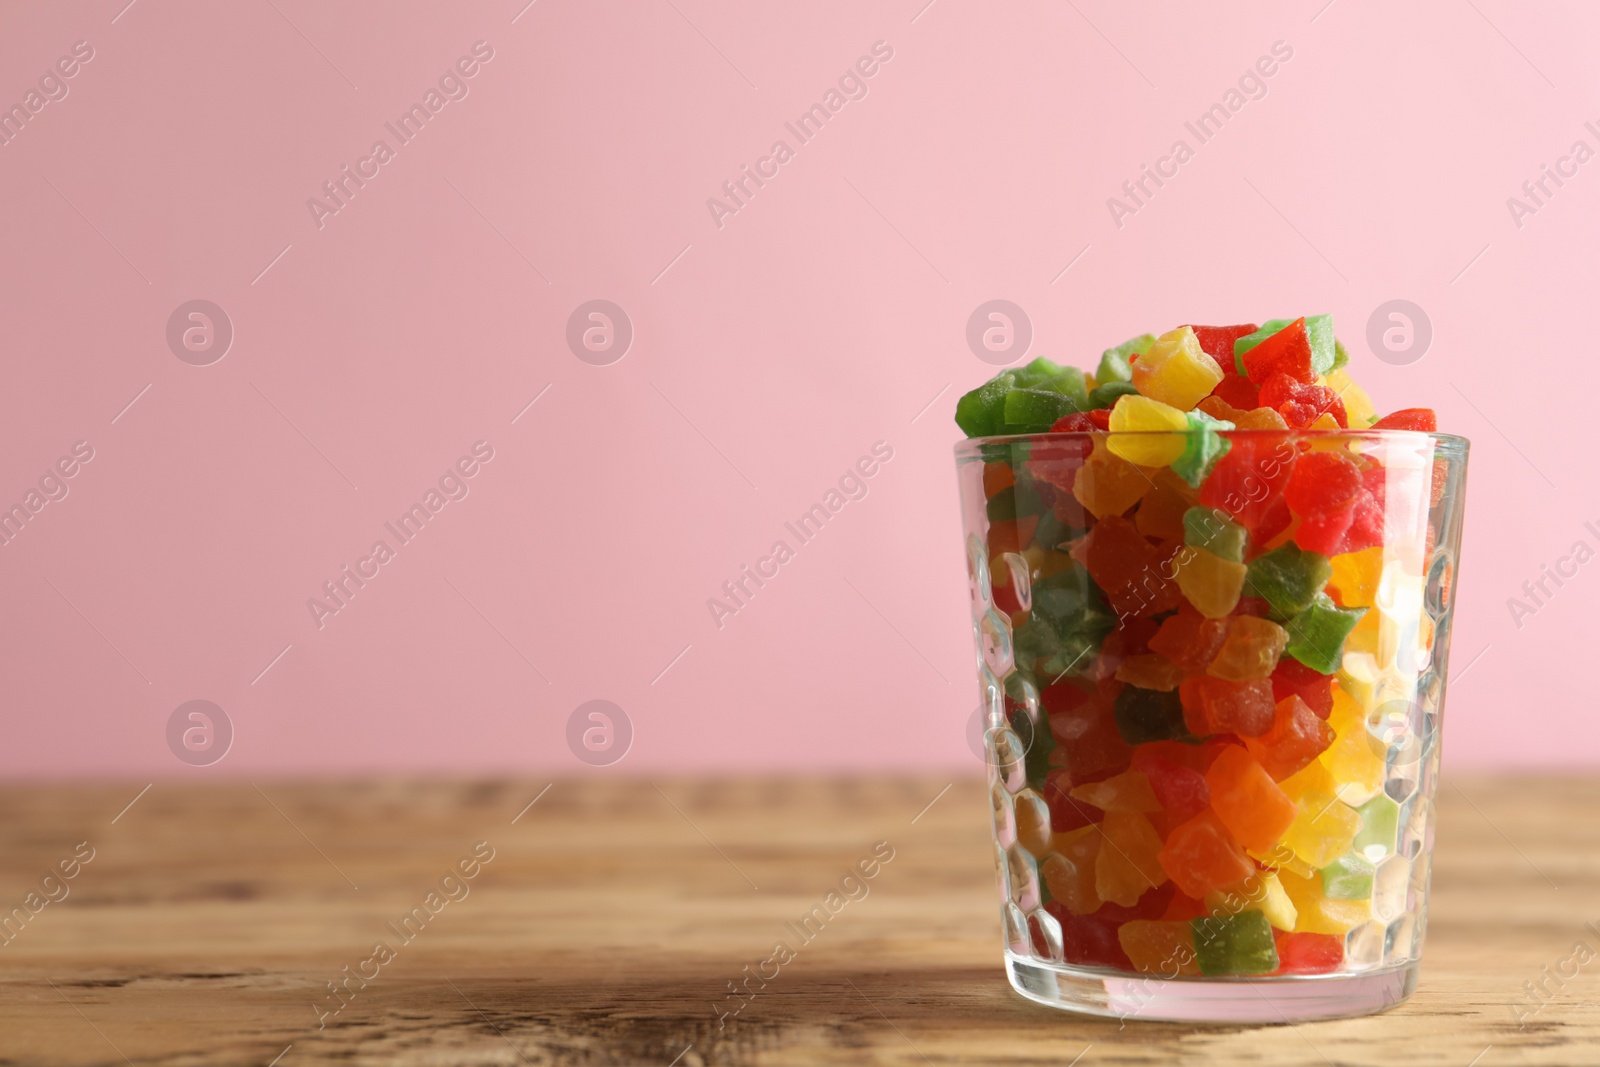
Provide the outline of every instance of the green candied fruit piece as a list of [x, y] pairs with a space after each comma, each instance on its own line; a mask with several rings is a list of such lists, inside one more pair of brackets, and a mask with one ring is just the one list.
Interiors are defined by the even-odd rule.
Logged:
[[1083, 406], [1074, 397], [1043, 388], [1012, 388], [1004, 397], [1003, 416], [1005, 433], [1045, 433], [1059, 418], [1083, 410]]
[[1098, 386], [1089, 392], [1089, 401], [1091, 409], [1108, 408], [1113, 407], [1119, 397], [1137, 393], [1137, 388], [1129, 381], [1111, 381]]
[[1218, 460], [1231, 449], [1232, 444], [1229, 439], [1220, 435], [1218, 431], [1235, 429], [1234, 423], [1217, 419], [1197, 409], [1185, 413], [1189, 425], [1183, 452], [1170, 465], [1171, 469], [1189, 485], [1198, 488]]
[[1337, 363], [1337, 341], [1335, 337], [1332, 316], [1328, 314], [1306, 316], [1305, 326], [1312, 353], [1312, 372], [1319, 376], [1329, 374]]
[[1004, 410], [1006, 397], [1015, 384], [1015, 373], [1003, 372], [994, 378], [962, 396], [957, 402], [955, 418], [959, 428], [969, 437], [981, 437], [992, 436], [1002, 433], [1005, 427]]
[[1100, 644], [1115, 624], [1115, 617], [1109, 612], [1098, 589], [1081, 566], [1073, 566], [1034, 583], [1032, 590], [1032, 608], [1027, 622], [1018, 629], [1015, 640], [1019, 651], [1026, 650], [1027, 658], [1019, 654], [1018, 663], [1031, 667], [1035, 661], [1044, 661], [1043, 673], [1052, 680], [1064, 673], [1081, 673], [1094, 665]]
[[1048, 726], [1048, 715], [1041, 711], [1036, 720], [1030, 716], [1025, 708], [1017, 707], [1008, 714], [1008, 722], [1014, 732], [1025, 739], [1026, 749], [1024, 764], [1025, 776], [1030, 785], [1041, 789], [1050, 769], [1049, 758], [1056, 745], [1054, 736]]
[[1334, 346], [1334, 357], [1332, 368], [1334, 370], [1341, 368], [1349, 362], [1349, 356], [1347, 351], [1341, 342], [1335, 339]]
[[1244, 353], [1290, 324], [1293, 319], [1270, 319], [1265, 322], [1253, 333], [1236, 339], [1234, 343], [1235, 369], [1240, 376], [1246, 373], [1242, 357]]
[[1329, 899], [1350, 900], [1364, 900], [1371, 899], [1375, 869], [1374, 864], [1362, 855], [1352, 852], [1333, 861], [1321, 870], [1324, 896]]
[[1018, 463], [1016, 482], [997, 493], [986, 502], [986, 515], [990, 522], [997, 522], [1041, 514], [1048, 510], [1039, 494], [1037, 482], [1026, 473], [1026, 469]]
[[1385, 793], [1380, 792], [1370, 800], [1356, 809], [1361, 818], [1361, 824], [1352, 844], [1353, 851], [1364, 855], [1370, 860], [1376, 861], [1395, 852], [1397, 847], [1399, 820], [1399, 804]]
[[1052, 659], [1062, 650], [1062, 643], [1054, 628], [1035, 611], [1021, 624], [1015, 627], [1013, 634], [1014, 660], [1020, 672], [1032, 672], [1036, 661]]
[[1262, 911], [1250, 910], [1227, 916], [1208, 915], [1191, 920], [1191, 928], [1200, 969], [1203, 975], [1240, 975], [1269, 973], [1278, 969], [1279, 961], [1271, 926]]
[[1323, 674], [1334, 674], [1342, 663], [1344, 643], [1350, 632], [1366, 612], [1368, 608], [1341, 609], [1324, 593], [1286, 623], [1291, 638], [1284, 651], [1306, 666]]
[[1039, 389], [1071, 397], [1080, 411], [1088, 409], [1087, 383], [1083, 372], [1078, 368], [1061, 366], [1046, 358], [1040, 357], [1016, 371], [1015, 388]]
[[1029, 388], [1044, 387], [1044, 383], [1061, 373], [1064, 367], [1047, 358], [1039, 356], [1024, 366], [1011, 371], [1015, 378], [1014, 385], [1018, 388]]
[[1086, 527], [1063, 520], [1057, 509], [1050, 509], [1040, 512], [1039, 523], [1035, 532], [1034, 539], [1039, 546], [1045, 549], [1056, 549], [1065, 542], [1078, 539], [1086, 533]]
[[1219, 509], [1195, 505], [1184, 513], [1185, 543], [1188, 547], [1202, 548], [1223, 559], [1236, 563], [1243, 562], [1247, 539], [1247, 532], [1244, 527], [1232, 522], [1227, 513]]
[[1302, 550], [1291, 541], [1258, 557], [1249, 563], [1245, 583], [1246, 595], [1262, 598], [1268, 602], [1271, 620], [1281, 622], [1294, 618], [1311, 606], [1332, 575], [1331, 563], [1327, 557]]
[[1164, 692], [1125, 685], [1117, 696], [1114, 707], [1114, 718], [1119, 734], [1130, 745], [1163, 740], [1184, 740], [1193, 738], [1186, 726], [1179, 694], [1175, 691]]
[[1088, 631], [1071, 634], [1060, 643], [1059, 651], [1045, 660], [1042, 666], [1042, 676], [1052, 683], [1067, 674], [1081, 674], [1091, 669], [1096, 661], [1096, 655], [1104, 636], [1116, 621], [1109, 613], [1105, 613], [1103, 630], [1099, 636]]
[[1095, 373], [1095, 380], [1100, 384], [1131, 381], [1130, 355], [1144, 355], [1154, 344], [1157, 338], [1152, 334], [1144, 334], [1133, 338], [1103, 352], [1100, 362]]

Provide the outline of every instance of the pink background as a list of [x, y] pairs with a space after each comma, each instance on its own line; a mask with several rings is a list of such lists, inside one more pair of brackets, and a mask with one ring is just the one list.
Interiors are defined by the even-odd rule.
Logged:
[[[1589, 687], [1600, 564], [1586, 566], [1519, 628], [1506, 603], [1600, 519], [1591, 455], [1571, 446], [1600, 389], [1592, 326], [1600, 161], [1586, 165], [1518, 228], [1505, 202], [1600, 119], [1593, 4], [1427, 3], [1141, 5], [834, 0], [776, 7], [714, 0], [364, 4], [97, 2], [8, 5], [0, 15], [0, 103], [18, 102], [77, 40], [95, 55], [0, 153], [0, 504], [14, 504], [80, 439], [95, 456], [0, 554], [2, 771], [6, 774], [200, 775], [412, 769], [584, 771], [565, 743], [568, 714], [595, 697], [623, 706], [637, 735], [628, 758], [608, 771], [976, 766], [963, 734], [976, 700], [950, 447], [954, 398], [993, 372], [965, 347], [965, 320], [980, 302], [1003, 297], [1027, 309], [1037, 354], [1081, 361], [1144, 329], [1331, 311], [1379, 408], [1427, 404], [1475, 444], [1445, 746], [1450, 765], [1594, 764], [1600, 740]], [[894, 448], [864, 499], [851, 503], [720, 630], [705, 605], [879, 440]], [[305, 604], [480, 439], [495, 458], [321, 630]], [[494, 58], [320, 230], [305, 203], [370, 145], [478, 40]], [[1115, 226], [1105, 201], [1156, 159], [1277, 40], [1294, 54], [1139, 213]], [[172, 709], [193, 698], [219, 703], [237, 729], [228, 757], [206, 770], [179, 764], [164, 739]], [[581, 363], [564, 341], [569, 314], [595, 297], [623, 306], [636, 332], [625, 358], [607, 367]], [[1425, 358], [1402, 367], [1378, 362], [1364, 342], [1368, 315], [1395, 297], [1424, 307], [1435, 333]], [[167, 348], [167, 317], [192, 298], [219, 303], [236, 332], [221, 362], [192, 367]], [[808, 145], [783, 129], [880, 40], [894, 55]], [[720, 229], [705, 202], [782, 137], [796, 154]]]

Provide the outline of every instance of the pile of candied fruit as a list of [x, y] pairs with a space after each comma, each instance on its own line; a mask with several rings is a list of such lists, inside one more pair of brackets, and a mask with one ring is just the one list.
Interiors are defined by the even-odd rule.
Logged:
[[990, 600], [1006, 622], [1005, 724], [989, 731], [997, 814], [1038, 881], [1033, 910], [1054, 918], [1057, 930], [1027, 919], [1035, 951], [1072, 964], [1169, 975], [1317, 974], [1343, 970], [1349, 932], [1405, 908], [1374, 874], [1396, 852], [1400, 807], [1383, 789], [1387, 745], [1367, 724], [1381, 695], [1373, 679], [1396, 660], [1392, 632], [1428, 625], [1426, 618], [1390, 619], [1375, 602], [1387, 569], [1430, 557], [1435, 533], [1425, 513], [1442, 498], [1448, 473], [1441, 459], [1388, 467], [1356, 430], [1435, 431], [1433, 411], [1411, 408], [1381, 418], [1350, 376], [1329, 315], [1230, 326], [1190, 326], [1138, 337], [1105, 351], [1092, 374], [1041, 359], [1002, 373], [959, 399], [955, 421], [970, 438], [1038, 437], [980, 442]]

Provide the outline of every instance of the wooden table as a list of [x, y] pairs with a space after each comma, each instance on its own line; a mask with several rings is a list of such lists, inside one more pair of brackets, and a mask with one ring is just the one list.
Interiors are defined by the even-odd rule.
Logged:
[[[9, 1064], [426, 1064], [1023, 1063], [1096, 1065], [1174, 1063], [1501, 1065], [1600, 1063], [1600, 957], [1589, 963], [1518, 1029], [1510, 1005], [1530, 1002], [1522, 985], [1556, 969], [1580, 940], [1600, 952], [1600, 866], [1600, 792], [1592, 779], [1552, 777], [1448, 779], [1442, 789], [1432, 916], [1421, 988], [1408, 1004], [1379, 1017], [1288, 1026], [1213, 1028], [1084, 1018], [1036, 1006], [1011, 993], [1002, 974], [984, 796], [977, 780], [638, 780], [600, 776], [580, 781], [387, 781], [203, 785], [175, 783], [13, 785], [0, 790], [0, 908], [43, 903], [0, 950], [0, 1063]], [[882, 840], [894, 852], [824, 926], [737, 1016], [718, 1022], [715, 1006], [735, 1007], [726, 987], [772, 957], [775, 940], [799, 944], [791, 928]], [[427, 896], [464, 857], [474, 876], [442, 883], [457, 899]], [[43, 875], [64, 860], [75, 878], [42, 884]], [[412, 908], [421, 908], [407, 942], [394, 931]], [[344, 980], [352, 994], [338, 1001], [327, 984]]]

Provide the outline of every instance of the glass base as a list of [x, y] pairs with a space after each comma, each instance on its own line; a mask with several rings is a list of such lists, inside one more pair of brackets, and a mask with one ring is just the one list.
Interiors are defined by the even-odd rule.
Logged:
[[1286, 1023], [1378, 1013], [1403, 1001], [1416, 989], [1419, 962], [1365, 973], [1263, 978], [1164, 978], [1124, 975], [1110, 971], [1044, 963], [1007, 952], [1007, 971], [1012, 987], [1025, 998], [1053, 1007], [1106, 1017], [1199, 1023]]

